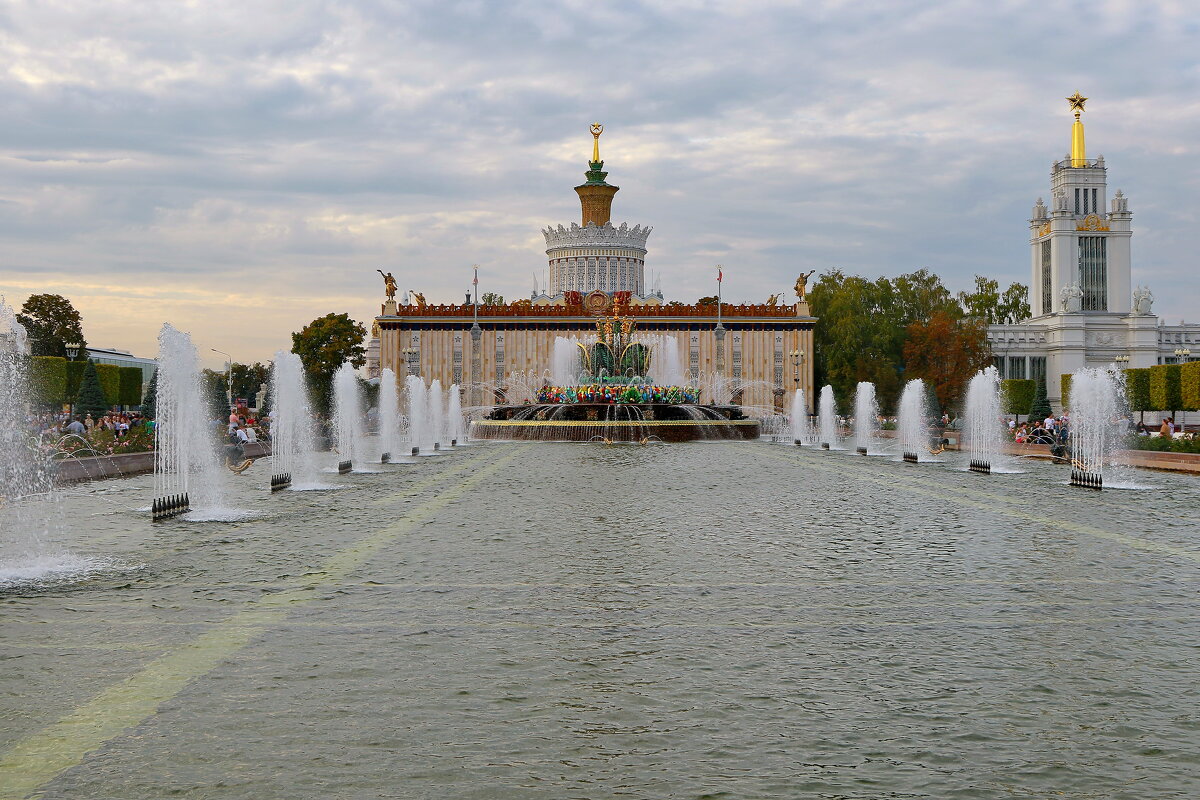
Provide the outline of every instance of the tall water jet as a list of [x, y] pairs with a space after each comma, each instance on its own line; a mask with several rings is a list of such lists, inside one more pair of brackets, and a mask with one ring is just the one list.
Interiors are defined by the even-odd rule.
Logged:
[[803, 388], [798, 388], [793, 394], [790, 410], [790, 428], [793, 444], [798, 445], [811, 443], [811, 436], [806, 397]]
[[553, 385], [563, 387], [577, 385], [581, 366], [581, 351], [576, 337], [556, 337], [553, 345], [551, 367], [551, 381]]
[[[223, 511], [223, 475], [211, 421], [211, 409], [206, 409], [201, 386], [198, 356], [190, 335], [164, 323], [159, 335], [155, 430], [155, 481], [156, 515], [165, 510], [159, 507], [164, 499], [168, 500], [164, 515], [172, 516], [189, 506], [210, 513]], [[169, 498], [182, 498], [187, 500], [172, 503]]]
[[920, 461], [922, 453], [928, 453], [929, 434], [928, 429], [928, 397], [925, 383], [919, 378], [907, 382], [901, 394], [897, 425], [897, 432], [904, 460], [914, 462]]
[[463, 420], [461, 404], [461, 390], [459, 384], [452, 384], [449, 391], [449, 397], [447, 405], [447, 411], [446, 428], [448, 441], [451, 446], [464, 444], [463, 431]]
[[1072, 373], [1069, 401], [1069, 436], [1072, 464], [1071, 485], [1102, 489], [1105, 466], [1112, 461], [1113, 452], [1118, 444], [1123, 422], [1121, 415], [1125, 409], [1124, 387], [1122, 377], [1101, 369], [1085, 368]]
[[999, 374], [994, 366], [990, 366], [974, 375], [968, 385], [966, 401], [966, 430], [970, 455], [969, 469], [974, 472], [989, 474], [998, 467], [1001, 450], [1002, 436]]
[[393, 460], [408, 453], [403, 450], [404, 444], [401, 433], [401, 417], [398, 384], [395, 373], [391, 368], [383, 368], [380, 374], [378, 415], [379, 413], [379, 435], [381, 450], [381, 455], [386, 454]]
[[313, 411], [300, 357], [293, 352], [277, 351], [274, 358], [271, 376], [271, 430], [273, 473], [290, 475], [293, 490], [325, 488], [319, 479], [320, 469], [317, 456], [317, 445]]
[[862, 455], [867, 455], [875, 444], [879, 413], [878, 404], [876, 397], [876, 388], [873, 382], [859, 382], [856, 387], [854, 421], [854, 433], [856, 452]]
[[826, 384], [822, 389], [819, 398], [818, 423], [818, 437], [822, 448], [829, 449], [837, 449], [838, 438], [837, 413], [836, 404], [832, 387]]
[[445, 437], [445, 407], [443, 403], [443, 391], [440, 379], [434, 379], [430, 386], [428, 404], [430, 416], [429, 427], [432, 433], [432, 450], [439, 450]]
[[425, 384], [419, 376], [410, 375], [406, 379], [406, 391], [408, 406], [408, 422], [409, 444], [411, 455], [418, 455], [429, 437], [428, 428], [427, 400]]
[[341, 462], [349, 461], [353, 469], [364, 463], [363, 440], [363, 414], [361, 392], [355, 370], [350, 362], [344, 362], [334, 375], [334, 426], [335, 446]]

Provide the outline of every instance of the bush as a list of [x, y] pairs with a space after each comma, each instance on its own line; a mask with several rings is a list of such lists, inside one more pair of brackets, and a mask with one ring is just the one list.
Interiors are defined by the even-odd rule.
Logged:
[[96, 373], [106, 401], [109, 407], [118, 405], [120, 400], [120, 369], [117, 365], [103, 364], [95, 364]]
[[140, 404], [142, 397], [142, 381], [143, 373], [140, 367], [119, 367], [119, 404], [123, 406], [136, 406]]
[[1037, 382], [1032, 379], [1006, 379], [1001, 382], [1001, 396], [1002, 410], [1004, 414], [1025, 415], [1030, 415], [1037, 386]]
[[141, 412], [146, 418], [153, 419], [156, 415], [156, 409], [157, 389], [158, 371], [156, 370], [151, 380], [141, 401]]
[[1036, 387], [1030, 410], [1029, 418], [1043, 420], [1051, 416], [1052, 410], [1047, 397], [1047, 389], [1046, 382], [1044, 377], [1039, 377], [1036, 381]]
[[65, 402], [73, 402], [79, 393], [83, 374], [88, 363], [86, 359], [79, 361], [66, 361], [66, 384], [64, 396]]
[[33, 401], [50, 405], [60, 405], [66, 400], [67, 362], [64, 357], [36, 356], [30, 359], [29, 381]]
[[1136, 450], [1166, 452], [1193, 453], [1200, 454], [1200, 437], [1189, 439], [1177, 439], [1159, 436], [1160, 437], [1131, 436], [1126, 443], [1126, 449]]
[[77, 415], [81, 417], [91, 413], [93, 419], [98, 420], [108, 412], [110, 405], [107, 401], [99, 377], [97, 366], [89, 359], [85, 364], [78, 397], [75, 402]]
[[1192, 411], [1200, 410], [1200, 361], [1193, 361], [1181, 365], [1180, 373], [1181, 395], [1184, 410]]
[[1061, 403], [1064, 410], [1069, 410], [1069, 399], [1072, 376], [1069, 372], [1061, 375], [1060, 381]]
[[1150, 398], [1156, 410], [1171, 412], [1184, 409], [1180, 389], [1180, 365], [1163, 364], [1154, 366], [1149, 368], [1149, 382]]
[[1131, 411], [1140, 412], [1161, 410], [1152, 403], [1150, 391], [1150, 371], [1146, 368], [1125, 369], [1127, 399]]

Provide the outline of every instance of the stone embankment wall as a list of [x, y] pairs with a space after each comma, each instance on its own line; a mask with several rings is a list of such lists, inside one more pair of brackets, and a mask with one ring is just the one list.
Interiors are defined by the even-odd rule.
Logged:
[[[69, 483], [142, 474], [154, 471], [155, 452], [144, 452], [108, 456], [64, 459], [57, 462], [56, 473], [56, 483]], [[244, 446], [246, 458], [261, 458], [271, 455], [270, 445], [264, 441]]]

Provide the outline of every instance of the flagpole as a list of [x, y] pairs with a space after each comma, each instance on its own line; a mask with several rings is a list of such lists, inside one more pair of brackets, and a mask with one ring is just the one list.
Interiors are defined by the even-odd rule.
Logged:
[[473, 307], [473, 321], [477, 326], [478, 318], [478, 265], [473, 265], [474, 272], [473, 285], [473, 292], [474, 296]]
[[722, 283], [723, 273], [721, 265], [717, 265], [718, 267], [718, 322], [718, 326], [721, 326], [722, 314], [721, 306], [722, 302], [721, 300], [722, 294]]

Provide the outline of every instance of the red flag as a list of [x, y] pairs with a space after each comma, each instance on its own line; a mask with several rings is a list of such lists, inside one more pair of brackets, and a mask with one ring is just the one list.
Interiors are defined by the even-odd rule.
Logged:
[[723, 278], [723, 272], [721, 267], [718, 267], [718, 277], [717, 279], [719, 283], [722, 282]]
[[475, 269], [473, 281], [473, 285], [478, 285], [478, 271], [479, 270]]

